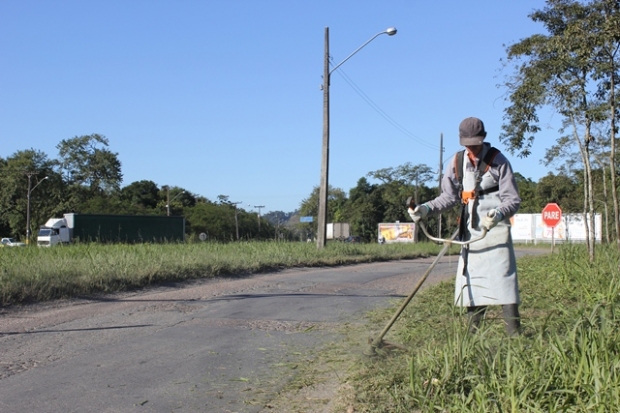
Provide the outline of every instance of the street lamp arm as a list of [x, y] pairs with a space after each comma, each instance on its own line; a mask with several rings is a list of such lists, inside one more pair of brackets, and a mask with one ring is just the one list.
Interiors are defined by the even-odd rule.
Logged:
[[166, 212], [167, 216], [170, 216], [170, 204], [177, 198], [185, 193], [187, 191], [182, 191], [175, 196], [171, 199], [170, 200], [169, 193], [170, 195], [169, 188], [168, 186], [167, 191], [167, 196], [168, 200], [165, 206], [166, 208]]
[[32, 193], [33, 190], [34, 192], [34, 189], [40, 185], [43, 181], [49, 178], [47, 175], [46, 177], [45, 177], [40, 181], [32, 188], [31, 188], [29, 192]]
[[184, 194], [186, 192], [184, 191], [183, 191], [179, 193], [170, 200], [170, 203], [180, 196]]
[[331, 69], [329, 73], [330, 75], [343, 64], [347, 61], [354, 55], [358, 52], [377, 37], [383, 34], [387, 34], [390, 36], [395, 35], [398, 31], [394, 28], [390, 28], [386, 30], [378, 33], [372, 37], [354, 51], [342, 61], [333, 68]]

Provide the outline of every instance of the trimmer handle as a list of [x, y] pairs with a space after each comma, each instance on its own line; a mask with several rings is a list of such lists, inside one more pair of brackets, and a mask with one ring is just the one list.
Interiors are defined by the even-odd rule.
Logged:
[[[421, 219], [417, 224], [422, 230], [425, 235], [432, 241], [440, 243], [448, 244], [467, 245], [474, 242], [478, 241], [482, 239], [486, 236], [488, 230], [484, 227], [482, 230], [481, 236], [467, 241], [457, 241], [454, 237], [451, 239], [444, 239], [435, 237], [429, 234], [424, 224]], [[406, 199], [406, 205], [408, 208], [415, 209], [416, 205], [414, 199], [415, 198], [411, 196]]]
[[414, 198], [415, 197], [411, 196], [407, 198], [406, 203], [407, 208], [415, 209], [417, 205], [416, 206]]

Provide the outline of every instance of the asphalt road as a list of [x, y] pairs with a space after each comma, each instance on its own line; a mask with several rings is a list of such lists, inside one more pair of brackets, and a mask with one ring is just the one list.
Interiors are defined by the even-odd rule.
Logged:
[[[278, 391], [295, 376], [295, 367], [323, 345], [342, 336], [344, 325], [365, 322], [365, 312], [379, 306], [394, 305], [396, 299], [407, 296], [431, 262], [430, 258], [327, 268], [306, 268], [252, 276], [247, 278], [212, 280], [96, 299], [89, 298], [33, 306], [19, 310], [3, 310], [0, 315], [0, 411], [4, 413], [21, 412], [98, 412], [261, 412]], [[457, 258], [445, 256], [427, 280], [425, 287], [453, 277]]]

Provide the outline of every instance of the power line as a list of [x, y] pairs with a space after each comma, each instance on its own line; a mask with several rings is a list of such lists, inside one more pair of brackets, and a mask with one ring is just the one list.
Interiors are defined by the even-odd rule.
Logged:
[[439, 146], [431, 144], [426, 142], [409, 131], [395, 120], [391, 117], [367, 96], [346, 74], [341, 68], [338, 72], [343, 78], [362, 99], [368, 103], [376, 112], [386, 120], [393, 126], [402, 133], [419, 144], [424, 146], [430, 149], [437, 150], [439, 149]]

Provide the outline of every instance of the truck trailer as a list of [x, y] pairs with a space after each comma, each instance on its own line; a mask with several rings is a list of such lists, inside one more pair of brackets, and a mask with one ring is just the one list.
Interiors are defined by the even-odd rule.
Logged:
[[131, 215], [83, 214], [73, 213], [65, 213], [62, 218], [50, 218], [45, 225], [41, 226], [37, 238], [37, 246], [50, 246], [80, 242], [121, 243], [142, 243], [179, 242], [184, 240], [185, 228], [185, 218], [180, 216]]

